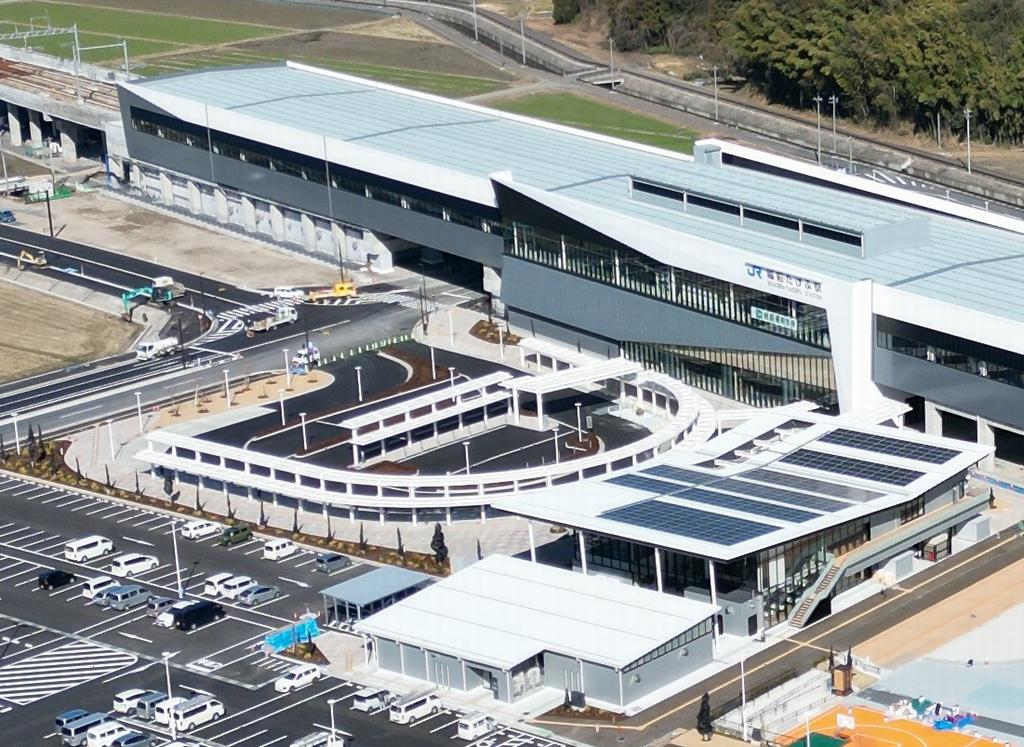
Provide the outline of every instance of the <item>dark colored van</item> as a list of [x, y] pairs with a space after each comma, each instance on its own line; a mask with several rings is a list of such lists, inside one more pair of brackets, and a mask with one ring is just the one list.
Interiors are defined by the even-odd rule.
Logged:
[[195, 604], [177, 611], [174, 615], [176, 628], [180, 630], [192, 630], [225, 617], [226, 613], [224, 609], [220, 604], [210, 601], [203, 600]]
[[218, 544], [224, 546], [229, 546], [239, 544], [247, 541], [252, 538], [252, 532], [249, 526], [245, 524], [227, 527], [221, 534]]

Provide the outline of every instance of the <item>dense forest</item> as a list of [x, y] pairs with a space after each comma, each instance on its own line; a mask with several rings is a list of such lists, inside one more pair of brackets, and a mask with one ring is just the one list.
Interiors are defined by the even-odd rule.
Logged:
[[838, 96], [841, 115], [877, 124], [911, 123], [916, 131], [934, 134], [937, 120], [945, 133], [964, 129], [964, 107], [972, 109], [972, 137], [1003, 143], [1024, 143], [1024, 0], [555, 0], [555, 23], [572, 22], [582, 11], [607, 13], [612, 39], [619, 50], [665, 51], [682, 55], [702, 55], [705, 61], [741, 78], [773, 101], [807, 108], [815, 95]]

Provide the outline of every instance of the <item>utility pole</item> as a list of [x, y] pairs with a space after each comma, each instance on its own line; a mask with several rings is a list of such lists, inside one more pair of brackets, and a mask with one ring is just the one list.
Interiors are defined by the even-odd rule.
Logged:
[[613, 43], [613, 39], [610, 35], [609, 40], [609, 73], [613, 75], [614, 73], [614, 66]]
[[836, 109], [839, 98], [837, 95], [833, 94], [828, 98], [832, 108], [832, 121], [833, 143], [833, 154], [837, 153], [837, 141], [836, 118]]
[[941, 149], [941, 112], [936, 111], [936, 127], [937, 147]]
[[719, 102], [718, 79], [717, 75], [719, 68], [716, 64], [713, 68], [714, 105], [714, 114], [715, 122], [717, 123], [719, 119]]
[[51, 201], [50, 196], [53, 186], [51, 183], [51, 189], [46, 191], [46, 201], [47, 213], [49, 229], [49, 234], [51, 238], [54, 236], [51, 206]]
[[476, 0], [473, 0], [472, 5], [473, 18], [474, 36], [474, 41], [479, 42], [478, 24], [478, 20]]
[[79, 77], [80, 57], [80, 47], [77, 23], [72, 26], [73, 32], [73, 57], [74, 87], [76, 100], [81, 101], [81, 94]]
[[521, 38], [521, 60], [524, 67], [527, 63], [526, 57], [525, 36], [525, 13], [519, 17], [520, 22]]
[[181, 318], [179, 314], [177, 318], [178, 342], [181, 352], [181, 357], [182, 369], [187, 368], [186, 352], [182, 328]]
[[970, 128], [972, 111], [969, 107], [965, 107], [963, 113], [966, 123], [967, 158], [967, 170], [969, 174], [972, 172], [971, 163], [971, 132]]
[[821, 165], [821, 117], [820, 106], [823, 99], [819, 93], [811, 100], [815, 101], [817, 117], [817, 161], [818, 165]]

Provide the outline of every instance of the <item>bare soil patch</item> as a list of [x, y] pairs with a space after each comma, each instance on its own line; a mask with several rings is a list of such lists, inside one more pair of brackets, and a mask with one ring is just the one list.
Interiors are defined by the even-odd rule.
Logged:
[[0, 381], [6, 381], [120, 353], [126, 350], [139, 331], [139, 327], [108, 314], [11, 284], [3, 282], [0, 286], [0, 317], [4, 323], [0, 327]]
[[176, 0], [171, 6], [164, 0], [66, 0], [77, 4], [111, 8], [164, 13], [173, 13], [178, 16], [247, 23], [285, 28], [322, 28], [343, 26], [380, 17], [378, 14], [339, 8], [318, 7], [251, 0], [219, 0], [215, 4], [202, 0]]
[[271, 57], [299, 59], [303, 58], [321, 61], [336, 60], [449, 74], [509, 79], [513, 77], [498, 68], [447, 42], [425, 40], [421, 38], [397, 38], [393, 36], [365, 34], [365, 27], [358, 33], [336, 32], [311, 32], [283, 38], [259, 40], [237, 45], [233, 48]]
[[451, 44], [449, 42], [423, 26], [403, 17], [392, 17], [384, 19], [373, 20], [351, 25], [345, 28], [345, 33], [372, 37], [398, 40], [427, 42], [439, 44]]

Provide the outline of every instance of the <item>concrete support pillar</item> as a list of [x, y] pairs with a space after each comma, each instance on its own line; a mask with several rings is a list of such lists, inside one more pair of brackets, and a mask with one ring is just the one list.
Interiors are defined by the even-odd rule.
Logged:
[[359, 453], [359, 446], [353, 443], [351, 446], [352, 450], [352, 466], [358, 466], [360, 462]]
[[60, 121], [60, 142], [63, 161], [69, 163], [76, 163], [78, 159], [77, 145], [81, 137], [81, 128], [72, 122]]
[[302, 213], [300, 217], [301, 225], [301, 231], [303, 246], [310, 252], [316, 252], [317, 248], [316, 233], [314, 221], [309, 215]]
[[545, 428], [545, 421], [543, 403], [543, 395], [539, 390], [536, 394], [537, 413], [539, 428], [543, 431]]
[[20, 147], [23, 143], [23, 130], [24, 120], [26, 115], [25, 110], [20, 107], [8, 104], [8, 124], [10, 136], [10, 143], [12, 147]]
[[221, 188], [214, 187], [214, 200], [215, 218], [220, 222], [224, 223], [228, 222], [228, 202], [226, 193]]
[[940, 412], [934, 403], [926, 400], [924, 404], [925, 422], [925, 432], [930, 435], [942, 436], [942, 417]]
[[269, 208], [271, 223], [271, 235], [275, 240], [282, 241], [285, 239], [285, 230], [283, 213], [277, 205], [270, 203]]
[[655, 565], [657, 589], [658, 592], [663, 592], [663, 581], [662, 560], [662, 556], [660, 548], [654, 547], [654, 553]]
[[480, 507], [480, 523], [485, 525], [486, 521], [486, 506], [482, 505]]
[[[995, 447], [995, 436], [994, 429], [990, 422], [979, 416], [977, 420], [977, 441], [979, 445], [991, 446]], [[994, 469], [995, 465], [995, 458], [994, 453], [981, 460], [980, 465], [982, 469]]]
[[39, 111], [32, 110], [28, 110], [29, 137], [31, 145], [40, 147], [43, 143], [42, 116]]
[[450, 526], [452, 522], [452, 514], [451, 507], [446, 507], [445, 512], [446, 521], [446, 525]]
[[417, 510], [414, 506], [411, 510], [412, 514], [412, 525], [417, 527], [418, 523], [418, 514]]
[[255, 232], [257, 226], [255, 205], [252, 199], [243, 195], [241, 198], [241, 226], [248, 232]]
[[160, 199], [162, 203], [170, 205], [174, 203], [173, 194], [173, 184], [170, 176], [164, 172], [159, 173], [160, 195]]
[[[717, 607], [717, 589], [715, 577], [715, 572], [714, 561], [708, 560], [708, 566], [707, 570], [710, 582], [710, 586], [711, 604]], [[712, 635], [713, 639], [713, 650], [717, 653], [718, 637], [718, 612], [716, 611], [712, 619], [713, 621]]]
[[349, 515], [349, 520], [351, 524], [355, 524], [355, 511], [354, 507], [350, 507], [348, 511]]
[[379, 524], [383, 525], [385, 522], [385, 510], [384, 508], [380, 508], [378, 509], [379, 515]]
[[514, 421], [517, 426], [520, 424], [520, 414], [519, 391], [518, 389], [512, 389], [512, 406]]
[[528, 521], [528, 531], [530, 555], [531, 562], [536, 563], [536, 553], [535, 540], [534, 527], [532, 521]]
[[189, 207], [192, 214], [202, 214], [202, 202], [201, 191], [197, 184], [191, 180], [187, 182], [189, 201]]
[[586, 556], [586, 551], [585, 534], [582, 530], [578, 530], [577, 533], [580, 555], [582, 574], [587, 575], [588, 573], [588, 568]]

